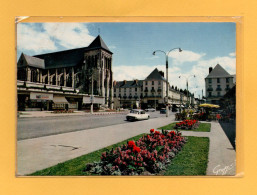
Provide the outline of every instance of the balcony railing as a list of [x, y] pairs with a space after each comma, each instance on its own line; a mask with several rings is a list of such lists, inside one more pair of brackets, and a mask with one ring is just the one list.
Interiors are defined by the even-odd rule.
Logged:
[[210, 87], [206, 90], [209, 91], [213, 91], [213, 90], [212, 86], [210, 89]]
[[221, 91], [223, 90], [219, 87], [215, 89], [217, 90], [215, 91]]

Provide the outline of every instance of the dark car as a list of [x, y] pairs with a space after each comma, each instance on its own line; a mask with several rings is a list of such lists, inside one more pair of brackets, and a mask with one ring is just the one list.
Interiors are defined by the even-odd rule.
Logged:
[[160, 114], [166, 114], [166, 108], [162, 108], [160, 111]]

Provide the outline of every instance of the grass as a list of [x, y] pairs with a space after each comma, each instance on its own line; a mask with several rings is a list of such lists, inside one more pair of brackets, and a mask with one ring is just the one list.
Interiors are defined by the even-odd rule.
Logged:
[[[196, 129], [188, 130], [184, 129], [180, 129], [178, 130], [189, 131], [193, 131], [206, 132], [210, 132], [211, 127], [211, 123], [200, 123], [199, 127]], [[159, 129], [168, 130], [173, 130], [175, 126], [176, 122], [172, 122], [174, 123], [171, 123], [165, 126], [161, 127], [157, 128]]]
[[168, 166], [166, 171], [164, 173], [165, 176], [185, 176], [202, 175], [206, 175], [207, 166], [208, 162], [209, 144], [209, 138], [205, 137], [193, 137], [189, 136], [188, 138], [188, 142], [184, 145], [183, 149], [178, 154], [171, 162]]
[[[171, 162], [168, 166], [166, 170], [162, 175], [170, 176], [173, 175], [205, 175], [207, 167], [208, 160], [209, 144], [209, 138], [203, 137], [188, 137], [188, 142], [184, 145], [183, 149], [179, 153]], [[65, 162], [64, 163], [60, 163], [52, 167], [30, 174], [30, 176], [85, 176], [90, 174], [88, 173], [84, 173], [83, 170], [87, 163], [91, 163], [95, 161], [99, 161], [102, 153], [108, 149], [114, 148], [120, 146], [128, 141], [133, 139], [135, 141], [139, 139], [143, 134], [137, 136], [121, 142], [113, 145], [91, 153], [82, 156]]]

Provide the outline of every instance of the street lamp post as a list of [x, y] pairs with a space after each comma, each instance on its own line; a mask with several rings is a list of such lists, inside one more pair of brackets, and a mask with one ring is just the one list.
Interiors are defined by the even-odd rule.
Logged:
[[[188, 77], [184, 76], [186, 79], [187, 95], [187, 103], [189, 106], [189, 98], [188, 85], [188, 79], [192, 76], [195, 78], [197, 76], [193, 75], [189, 75]], [[182, 76], [179, 76], [180, 79]]]
[[91, 82], [92, 87], [91, 92], [91, 114], [93, 114], [93, 102], [94, 98], [93, 93], [93, 86], [94, 88], [93, 83], [93, 73], [92, 71]]
[[168, 80], [168, 56], [171, 51], [177, 49], [180, 51], [178, 52], [182, 52], [182, 49], [180, 48], [175, 48], [171, 49], [169, 52], [165, 52], [161, 50], [157, 50], [153, 52], [153, 54], [154, 56], [156, 52], [161, 52], [165, 54], [166, 60], [166, 103], [165, 101], [166, 105], [166, 117], [170, 116], [169, 115], [168, 99], [169, 92], [168, 85], [169, 87]]

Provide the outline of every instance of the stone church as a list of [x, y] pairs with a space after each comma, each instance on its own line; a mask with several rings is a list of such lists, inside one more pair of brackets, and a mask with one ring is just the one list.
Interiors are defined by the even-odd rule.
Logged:
[[[70, 98], [75, 105], [77, 102], [77, 109], [81, 108], [78, 104], [89, 103], [88, 100], [90, 94], [103, 99], [103, 101], [98, 103], [110, 108], [113, 106], [113, 83], [112, 60], [112, 53], [99, 35], [98, 35], [88, 47], [79, 48], [31, 56], [22, 53], [17, 64], [17, 78], [18, 82], [17, 86], [18, 90], [18, 105], [23, 104], [28, 104], [28, 101], [33, 108], [33, 102], [54, 103], [58, 104], [57, 96], [62, 97], [63, 101], [60, 103], [73, 104], [68, 101]], [[36, 93], [45, 97], [49, 94], [50, 99], [46, 98], [44, 100], [38, 99], [33, 99], [31, 93]], [[22, 105], [24, 106], [31, 107], [28, 105]]]

